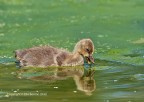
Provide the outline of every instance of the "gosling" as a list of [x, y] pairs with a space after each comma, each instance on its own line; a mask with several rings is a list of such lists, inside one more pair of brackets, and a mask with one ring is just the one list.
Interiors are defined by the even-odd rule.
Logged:
[[16, 50], [15, 53], [15, 57], [18, 63], [19, 62], [19, 67], [40, 67], [57, 66], [76, 66], [83, 65], [84, 63], [84, 57], [88, 63], [94, 63], [94, 59], [92, 55], [94, 51], [94, 45], [91, 39], [83, 39], [76, 43], [76, 44], [74, 48], [73, 52], [69, 52], [69, 51], [63, 49], [59, 49], [51, 46], [43, 46], [35, 47], [27, 49], [21, 50]]

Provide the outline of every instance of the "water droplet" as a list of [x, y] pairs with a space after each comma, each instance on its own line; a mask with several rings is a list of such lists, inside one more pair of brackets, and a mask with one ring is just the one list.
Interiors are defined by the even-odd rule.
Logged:
[[5, 95], [5, 97], [9, 97], [9, 95]]
[[17, 90], [13, 91], [15, 93], [18, 91], [15, 91]]
[[58, 89], [58, 87], [53, 87], [56, 89]]
[[22, 77], [17, 77], [20, 79], [22, 79]]
[[16, 72], [11, 72], [12, 75], [16, 74], [14, 73]]
[[117, 82], [119, 80], [114, 80], [114, 82]]

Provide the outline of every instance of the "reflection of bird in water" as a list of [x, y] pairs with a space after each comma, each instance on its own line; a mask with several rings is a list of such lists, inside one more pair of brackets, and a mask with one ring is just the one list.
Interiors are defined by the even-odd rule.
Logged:
[[88, 63], [94, 63], [94, 57], [93, 59], [92, 55], [94, 51], [94, 45], [91, 39], [82, 39], [76, 44], [74, 49], [73, 52], [69, 52], [65, 50], [56, 48], [49, 46], [43, 46], [35, 47], [27, 49], [21, 50], [16, 50], [15, 52], [15, 56], [17, 60], [16, 62], [18, 63], [20, 67], [25, 67], [34, 66], [39, 67], [56, 66], [71, 66], [82, 65], [84, 64], [84, 60], [83, 57], [85, 57]]
[[95, 70], [89, 70], [85, 73], [87, 74], [82, 76], [84, 77], [80, 77], [76, 75], [73, 76], [75, 77], [73, 77], [77, 86], [77, 89], [81, 91], [83, 91], [87, 94], [85, 95], [92, 95], [92, 93], [96, 88], [96, 86], [95, 81], [93, 77], [94, 77]]
[[[78, 90], [82, 91], [86, 93], [86, 95], [91, 95], [92, 93], [96, 88], [96, 86], [95, 81], [93, 77], [94, 77], [94, 70], [89, 70], [85, 72], [85, 75], [84, 73], [84, 69], [83, 67], [71, 68], [72, 67], [68, 68], [69, 67], [65, 68], [50, 68], [52, 69], [45, 68], [43, 69], [39, 68], [40, 70], [44, 70], [40, 72], [39, 70], [37, 73], [39, 75], [35, 76], [32, 76], [34, 71], [35, 74], [37, 72], [32, 70], [35, 69], [37, 70], [37, 68], [28, 68], [28, 70], [25, 70], [25, 68], [19, 70], [18, 73], [19, 76], [17, 77], [22, 77], [30, 79], [37, 81], [50, 81], [63, 80], [69, 78], [67, 77], [72, 77], [74, 80]], [[45, 74], [40, 74], [43, 72]], [[27, 76], [27, 77], [25, 76], [26, 74]], [[26, 73], [30, 73], [28, 74]], [[31, 74], [30, 76], [29, 74], [30, 74]], [[46, 70], [47, 69], [49, 70]]]

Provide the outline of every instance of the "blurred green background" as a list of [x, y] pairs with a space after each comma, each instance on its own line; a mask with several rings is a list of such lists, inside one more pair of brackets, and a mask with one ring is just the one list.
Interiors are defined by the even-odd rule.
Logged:
[[5, 61], [9, 61], [13, 56], [13, 51], [17, 49], [29, 48], [29, 47], [41, 45], [45, 45], [49, 44], [53, 46], [65, 48], [72, 51], [75, 44], [78, 40], [85, 38], [91, 38], [95, 44], [95, 48], [97, 53], [94, 54], [95, 58], [115, 61], [119, 61], [125, 63], [143, 65], [144, 57], [144, 14], [143, 10], [144, 8], [144, 0], [42, 0], [44, 1], [38, 0], [0, 0], [0, 62], [4, 63]]
[[143, 65], [144, 49], [144, 12], [143, 14], [144, 6], [144, 0], [42, 0], [0, 0], [0, 62], [2, 63], [9, 62], [13, 57], [13, 51], [17, 49], [22, 49], [40, 45], [46, 45], [48, 44], [53, 46], [65, 48], [72, 51], [75, 44], [78, 40], [85, 38], [91, 38], [95, 44], [95, 48], [97, 53], [94, 54], [95, 58], [115, 61], [119, 61], [125, 63]]
[[[0, 98], [1, 102], [7, 102], [11, 101], [16, 102], [40, 102], [44, 101], [55, 102], [101, 102], [143, 102], [144, 98], [144, 82], [143, 84], [144, 78], [144, 9], [144, 0], [0, 0]], [[55, 83], [34, 81], [30, 80], [17, 78], [16, 72], [18, 71], [15, 66], [14, 62], [15, 60], [13, 51], [18, 49], [22, 49], [29, 48], [34, 46], [47, 45], [51, 45], [56, 47], [68, 49], [70, 51], [72, 51], [77, 41], [84, 38], [90, 38], [94, 41], [95, 49], [94, 57], [96, 62], [94, 67], [96, 67], [96, 71], [94, 79], [96, 80], [96, 89], [91, 96], [87, 96], [82, 92], [77, 90], [75, 83], [71, 77], [69, 80], [64, 80], [53, 82]], [[46, 96], [32, 96], [22, 97], [24, 96], [16, 97], [10, 97], [5, 94], [9, 93], [22, 92], [43, 92], [49, 94]]]

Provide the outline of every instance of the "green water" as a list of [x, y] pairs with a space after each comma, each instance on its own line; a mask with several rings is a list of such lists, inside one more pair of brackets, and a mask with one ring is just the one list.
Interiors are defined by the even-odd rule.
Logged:
[[[24, 101], [30, 102], [43, 101], [58, 102], [62, 101], [63, 102], [68, 101], [72, 102], [76, 101], [81, 102], [88, 102], [86, 101], [95, 102], [143, 102], [144, 98], [144, 87], [143, 86], [144, 78], [144, 15], [143, 11], [144, 7], [144, 0], [0, 0], [0, 99], [2, 102], [15, 101], [21, 102]], [[43, 79], [37, 80], [32, 80], [25, 78], [19, 78], [16, 73], [19, 69], [16, 68], [14, 62], [15, 61], [13, 51], [17, 49], [21, 49], [28, 48], [33, 46], [46, 45], [48, 44], [53, 46], [60, 47], [67, 49], [72, 51], [74, 46], [76, 42], [83, 38], [90, 38], [94, 41], [95, 49], [94, 57], [96, 64], [92, 67], [96, 68], [94, 79], [96, 83], [96, 88], [91, 95], [87, 95], [85, 92], [78, 90], [75, 82], [73, 77], [66, 78], [60, 80], [40, 81]], [[35, 93], [43, 94], [40, 96], [35, 95], [29, 96], [8, 96], [7, 93], [19, 93], [17, 92], [26, 93]]]

